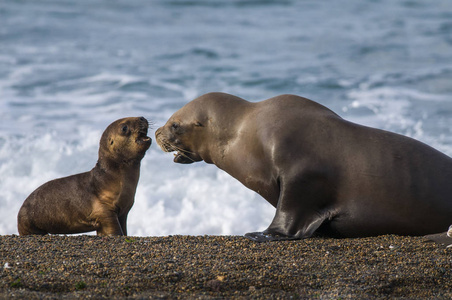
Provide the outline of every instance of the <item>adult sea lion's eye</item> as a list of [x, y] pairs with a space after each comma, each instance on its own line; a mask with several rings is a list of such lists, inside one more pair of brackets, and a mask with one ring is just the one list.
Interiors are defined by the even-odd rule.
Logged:
[[122, 132], [125, 133], [127, 133], [128, 129], [128, 126], [126, 125], [125, 124], [122, 128]]
[[173, 129], [178, 129], [179, 128], [179, 124], [177, 123], [173, 123], [172, 126]]

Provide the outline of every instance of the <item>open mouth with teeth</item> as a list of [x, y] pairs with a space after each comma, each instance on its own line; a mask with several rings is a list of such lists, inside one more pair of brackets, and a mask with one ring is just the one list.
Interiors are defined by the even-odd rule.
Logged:
[[139, 119], [140, 123], [138, 125], [136, 137], [135, 142], [138, 144], [143, 144], [148, 146], [149, 148], [150, 144], [151, 146], [152, 140], [151, 138], [147, 136], [148, 132], [149, 123], [144, 117], [140, 117], [136, 119]]
[[149, 144], [149, 146], [152, 142], [152, 140], [151, 138], [147, 136], [147, 128], [145, 129], [143, 129], [138, 132], [138, 135], [135, 141], [136, 143], [141, 144]]

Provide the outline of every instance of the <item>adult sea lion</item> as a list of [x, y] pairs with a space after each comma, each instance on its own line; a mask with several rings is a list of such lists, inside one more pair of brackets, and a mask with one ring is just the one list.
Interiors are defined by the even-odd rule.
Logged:
[[50, 181], [37, 188], [24, 202], [18, 214], [18, 230], [20, 235], [39, 234], [67, 234], [97, 231], [97, 235], [127, 235], [126, 221], [128, 213], [133, 204], [140, 171], [140, 163], [152, 141], [147, 135], [149, 125], [147, 120], [142, 117], [119, 119], [108, 126], [101, 137], [97, 164], [91, 171]]
[[261, 102], [253, 103], [231, 95], [220, 93], [209, 93], [190, 102], [173, 114], [165, 125], [156, 131], [156, 141], [165, 152], [176, 152], [174, 160], [177, 164], [203, 161], [214, 164], [263, 197], [276, 208], [276, 214], [270, 226], [263, 232], [246, 233], [247, 238], [257, 241], [281, 240], [307, 238], [315, 233], [337, 237], [360, 237], [386, 234], [421, 235], [443, 231], [452, 222], [452, 159], [427, 145], [405, 136], [352, 123], [343, 119], [327, 108], [313, 101], [293, 95], [281, 95]]

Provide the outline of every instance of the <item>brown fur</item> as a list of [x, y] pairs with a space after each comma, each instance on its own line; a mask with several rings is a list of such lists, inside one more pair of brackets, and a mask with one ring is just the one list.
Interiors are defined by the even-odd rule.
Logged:
[[99, 158], [96, 165], [91, 171], [49, 181], [38, 188], [25, 200], [18, 214], [18, 229], [20, 235], [39, 234], [67, 234], [97, 231], [97, 235], [127, 235], [126, 223], [128, 214], [133, 204], [140, 171], [140, 163], [152, 141], [147, 135], [148, 123], [144, 117], [120, 119], [109, 125], [101, 137], [99, 151]]

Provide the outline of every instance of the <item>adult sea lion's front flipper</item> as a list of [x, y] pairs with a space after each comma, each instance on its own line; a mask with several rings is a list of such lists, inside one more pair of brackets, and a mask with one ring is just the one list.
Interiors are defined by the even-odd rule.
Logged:
[[448, 247], [452, 247], [452, 224], [449, 228], [448, 232], [446, 232], [435, 234], [423, 236], [429, 241], [432, 241], [437, 243], [442, 244]]

